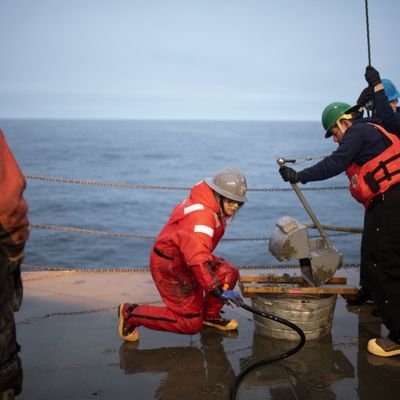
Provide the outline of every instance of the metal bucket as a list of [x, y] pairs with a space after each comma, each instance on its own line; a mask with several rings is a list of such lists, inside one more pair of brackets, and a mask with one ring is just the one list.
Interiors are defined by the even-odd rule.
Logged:
[[[289, 321], [300, 327], [304, 332], [307, 340], [319, 338], [327, 334], [331, 331], [333, 317], [337, 299], [337, 295], [306, 295], [272, 294], [261, 294], [251, 299], [253, 307], [267, 313], [272, 314]], [[255, 326], [256, 332], [273, 338], [291, 340], [298, 340], [299, 336], [294, 330], [282, 324], [264, 317], [254, 315]]]

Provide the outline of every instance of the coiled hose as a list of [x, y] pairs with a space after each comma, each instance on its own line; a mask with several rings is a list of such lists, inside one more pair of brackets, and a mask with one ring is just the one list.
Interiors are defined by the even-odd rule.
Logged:
[[258, 315], [262, 317], [267, 318], [279, 323], [287, 326], [295, 331], [299, 334], [300, 338], [300, 342], [292, 349], [284, 353], [269, 357], [261, 360], [249, 366], [239, 373], [236, 377], [231, 389], [230, 398], [232, 400], [236, 400], [236, 395], [241, 382], [245, 376], [251, 371], [259, 367], [288, 357], [294, 354], [300, 350], [304, 346], [305, 342], [305, 335], [301, 328], [289, 321], [274, 315], [259, 310], [255, 308], [251, 307], [247, 305], [241, 300], [238, 305], [242, 308], [254, 314]]

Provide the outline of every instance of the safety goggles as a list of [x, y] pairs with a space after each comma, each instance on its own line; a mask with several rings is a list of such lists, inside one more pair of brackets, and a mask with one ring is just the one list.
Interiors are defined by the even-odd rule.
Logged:
[[237, 207], [242, 207], [244, 203], [245, 202], [241, 202], [234, 200], [226, 198], [225, 198], [228, 203], [228, 204], [233, 205], [231, 204], [236, 204], [239, 206]]

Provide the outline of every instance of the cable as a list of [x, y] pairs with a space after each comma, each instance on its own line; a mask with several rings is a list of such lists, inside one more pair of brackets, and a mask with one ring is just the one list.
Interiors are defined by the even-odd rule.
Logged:
[[367, 38], [368, 56], [368, 64], [370, 67], [371, 63], [371, 57], [370, 40], [369, 25], [368, 6], [368, 0], [365, 0], [365, 4], [366, 20]]
[[251, 371], [259, 367], [288, 357], [294, 354], [300, 350], [304, 346], [305, 342], [305, 335], [301, 328], [289, 321], [274, 315], [259, 310], [255, 308], [246, 305], [242, 300], [239, 305], [242, 308], [252, 313], [272, 320], [279, 323], [287, 326], [295, 331], [299, 334], [300, 340], [297, 346], [287, 352], [283, 353], [263, 359], [253, 364], [241, 371], [235, 379], [231, 389], [230, 398], [231, 400], [235, 400], [237, 392], [241, 382], [245, 376]]
[[[365, 0], [365, 8], [366, 22], [367, 40], [368, 58], [368, 65], [371, 66], [371, 52], [370, 39], [369, 24], [368, 5], [368, 0]], [[371, 110], [367, 109], [367, 116], [370, 117], [371, 115]]]

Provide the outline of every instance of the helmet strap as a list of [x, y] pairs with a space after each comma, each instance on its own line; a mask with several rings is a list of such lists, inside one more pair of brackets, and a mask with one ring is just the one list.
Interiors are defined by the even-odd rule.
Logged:
[[[219, 205], [221, 216], [225, 217], [224, 218], [228, 217], [228, 213], [227, 215], [224, 208], [224, 196], [223, 196], [218, 193], [214, 191], [214, 194], [216, 198]], [[231, 219], [233, 219], [234, 215], [233, 216], [232, 214]]]
[[345, 128], [343, 126], [342, 122], [338, 120], [336, 123], [336, 124], [343, 135], [345, 132]]
[[216, 199], [219, 206], [221, 216], [226, 217], [226, 214], [224, 210], [223, 199], [223, 198], [220, 194], [213, 190], [214, 194], [214, 196]]
[[343, 116], [338, 120], [337, 120], [336, 124], [343, 135], [345, 133], [348, 128], [347, 124], [344, 124], [344, 120], [351, 121], [352, 118], [351, 115], [347, 114], [346, 115], [345, 114], [343, 119]]

